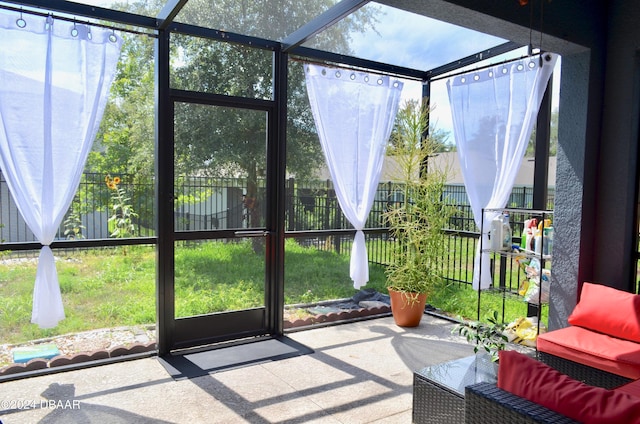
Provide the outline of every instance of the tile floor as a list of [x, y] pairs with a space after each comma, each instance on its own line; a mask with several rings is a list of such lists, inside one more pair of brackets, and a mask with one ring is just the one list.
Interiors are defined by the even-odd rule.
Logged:
[[221, 371], [194, 378], [173, 379], [157, 357], [146, 358], [72, 371], [0, 383], [0, 423], [5, 424], [36, 423], [259, 423], [411, 423], [413, 371], [423, 367], [473, 354], [473, 348], [462, 338], [451, 335], [452, 323], [426, 314], [419, 328], [400, 328], [388, 317], [289, 333], [289, 338], [312, 349], [313, 353]]

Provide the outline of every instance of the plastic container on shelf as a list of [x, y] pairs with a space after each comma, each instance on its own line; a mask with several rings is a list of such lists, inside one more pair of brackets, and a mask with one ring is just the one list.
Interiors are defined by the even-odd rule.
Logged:
[[[488, 208], [483, 210], [482, 230], [489, 228], [489, 246], [483, 246], [484, 236], [480, 240], [481, 251], [489, 251], [494, 252], [494, 262], [488, 267], [480, 267], [480, 274], [485, 272], [490, 273], [505, 265], [511, 266], [505, 258], [512, 258], [524, 272], [526, 276], [515, 293], [511, 285], [507, 286], [506, 281], [507, 273], [500, 268], [500, 283], [493, 286], [503, 292], [503, 309], [508, 296], [516, 293], [522, 296], [522, 300], [527, 304], [526, 317], [532, 319], [532, 333], [538, 334], [546, 328], [545, 323], [541, 319], [544, 307], [548, 307], [551, 278], [550, 259], [553, 247], [554, 230], [552, 224], [553, 211], [498, 208], [500, 209]], [[524, 226], [519, 246], [513, 243], [512, 237], [512, 230], [509, 220], [510, 213], [529, 217], [523, 221]], [[477, 319], [481, 320], [480, 307], [483, 290], [478, 290], [478, 314]], [[479, 275], [479, 281], [483, 280], [483, 275]]]
[[553, 241], [553, 227], [545, 227], [542, 232], [542, 234], [537, 235], [535, 238], [535, 249], [534, 249], [537, 254], [548, 255], [552, 255]]
[[534, 251], [534, 243], [535, 233], [537, 230], [537, 218], [532, 218], [524, 221], [523, 231], [522, 233], [520, 246], [524, 249], [531, 251]]
[[502, 231], [502, 243], [501, 250], [506, 251], [510, 251], [512, 248], [512, 231], [509, 220], [509, 213], [503, 214]]
[[503, 229], [503, 216], [500, 212], [491, 222], [490, 235], [490, 246], [492, 251], [500, 251], [502, 246], [503, 234], [502, 235]]
[[542, 251], [543, 255], [552, 255], [553, 239], [553, 227], [546, 227], [543, 231], [543, 244]]
[[509, 220], [509, 215], [501, 213], [491, 221], [490, 238], [492, 251], [509, 251], [512, 247], [512, 232]]

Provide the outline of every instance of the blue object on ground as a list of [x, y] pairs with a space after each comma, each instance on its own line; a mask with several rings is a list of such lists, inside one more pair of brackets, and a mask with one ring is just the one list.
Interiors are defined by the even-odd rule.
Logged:
[[12, 353], [13, 355], [13, 359], [15, 363], [25, 363], [35, 358], [50, 359], [60, 354], [59, 350], [55, 344], [36, 344], [38, 345], [20, 347], [13, 349]]

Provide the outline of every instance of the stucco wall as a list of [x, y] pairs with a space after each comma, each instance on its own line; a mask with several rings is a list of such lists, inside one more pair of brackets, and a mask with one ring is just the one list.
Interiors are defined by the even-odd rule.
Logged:
[[609, 1], [608, 28], [606, 46], [606, 70], [602, 112], [602, 129], [598, 154], [599, 160], [597, 191], [596, 229], [593, 260], [594, 264], [593, 279], [597, 282], [627, 290], [634, 290], [635, 262], [630, 252], [634, 252], [636, 235], [635, 214], [637, 200], [636, 193], [636, 179], [638, 152], [638, 127], [640, 96], [640, 61], [639, 57], [640, 37], [640, 2], [627, 0]]
[[561, 80], [558, 143], [557, 181], [562, 183], [557, 185], [554, 213], [554, 238], [553, 277], [550, 298], [549, 329], [561, 328], [567, 326], [567, 318], [576, 303], [579, 279], [589, 274], [589, 270], [581, 270], [581, 257], [589, 254], [593, 233], [588, 225], [593, 212], [593, 201], [589, 199], [594, 178], [589, 178], [588, 169], [594, 165], [590, 164], [586, 141], [587, 114], [590, 59], [590, 52], [585, 52], [580, 54], [563, 57]]

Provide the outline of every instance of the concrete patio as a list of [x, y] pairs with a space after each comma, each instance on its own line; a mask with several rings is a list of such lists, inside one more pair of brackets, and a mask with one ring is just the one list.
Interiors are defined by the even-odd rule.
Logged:
[[427, 366], [473, 354], [473, 347], [460, 337], [450, 335], [454, 323], [426, 314], [419, 328], [400, 328], [388, 317], [289, 333], [287, 338], [310, 349], [312, 353], [295, 355], [279, 360], [255, 361], [244, 366], [217, 369], [192, 378], [173, 378], [161, 359], [153, 357], [0, 383], [0, 423], [5, 424], [32, 423], [334, 423], [411, 423], [413, 371]]

